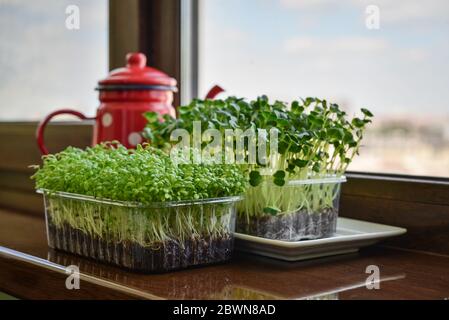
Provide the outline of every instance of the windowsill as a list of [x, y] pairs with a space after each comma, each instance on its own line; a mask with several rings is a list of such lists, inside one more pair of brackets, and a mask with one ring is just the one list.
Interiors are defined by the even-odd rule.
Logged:
[[[429, 177], [425, 178], [400, 175], [356, 173], [348, 172], [348, 182], [343, 184], [340, 205], [340, 215], [346, 217], [401, 227], [408, 229], [406, 236], [390, 240], [386, 243], [392, 246], [415, 250], [449, 255], [449, 179]], [[41, 196], [35, 193], [34, 184], [30, 177], [33, 171], [28, 165], [40, 163], [40, 156], [35, 139], [36, 123], [0, 123], [0, 134], [3, 138], [0, 142], [0, 148], [2, 152], [0, 158], [0, 207], [8, 207], [20, 212], [27, 212], [39, 216], [43, 216], [43, 205]], [[82, 122], [61, 123], [57, 122], [49, 125], [46, 139], [49, 148], [52, 152], [64, 149], [68, 145], [84, 147], [91, 143], [92, 135], [92, 124]]]
[[[230, 263], [162, 274], [151, 275], [134, 273], [79, 257], [52, 250], [47, 248], [44, 219], [6, 210], [0, 210], [0, 290], [19, 298], [64, 299], [112, 298], [175, 299], [222, 299], [237, 298], [256, 299], [262, 298], [277, 299], [329, 298], [348, 299], [445, 299], [449, 285], [449, 276], [446, 271], [449, 267], [449, 256], [443, 256], [399, 250], [377, 246], [365, 249], [358, 254], [347, 255], [304, 262], [290, 263], [249, 255], [237, 254]], [[66, 276], [64, 267], [69, 265], [76, 265], [80, 267], [81, 279], [81, 290], [66, 290], [65, 285]], [[376, 265], [380, 267], [381, 282], [379, 290], [368, 290], [365, 286], [365, 281], [368, 275], [364, 272], [368, 265]]]

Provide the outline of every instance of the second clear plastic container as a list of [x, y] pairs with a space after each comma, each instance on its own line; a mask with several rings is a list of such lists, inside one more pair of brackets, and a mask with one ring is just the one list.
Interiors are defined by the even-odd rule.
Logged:
[[250, 187], [245, 196], [245, 200], [238, 204], [237, 224], [236, 228], [237, 232], [275, 240], [294, 241], [323, 238], [333, 236], [336, 232], [341, 184], [347, 180], [344, 176], [338, 177], [332, 177], [302, 180], [292, 180], [282, 187], [275, 185], [271, 182], [265, 181], [257, 187]]
[[61, 192], [51, 193], [41, 190], [37, 190], [44, 195], [48, 243], [50, 247], [141, 272], [163, 272], [200, 265], [222, 262], [230, 259], [233, 249], [236, 202], [242, 199], [238, 196], [190, 201], [165, 202], [148, 205], [99, 199], [93, 197]]

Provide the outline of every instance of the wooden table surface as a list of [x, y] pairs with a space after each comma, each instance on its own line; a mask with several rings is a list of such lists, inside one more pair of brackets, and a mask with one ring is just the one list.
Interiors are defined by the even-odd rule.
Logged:
[[[157, 275], [133, 273], [118, 268], [47, 248], [44, 219], [0, 209], [0, 290], [20, 298], [49, 299], [116, 299], [137, 298], [160, 299], [442, 299], [449, 298], [449, 257], [417, 252], [413, 252], [377, 246], [365, 249], [356, 254], [321, 259], [304, 262], [284, 262], [252, 255], [236, 254], [232, 261], [226, 264], [216, 265]], [[80, 268], [81, 281], [80, 290], [68, 290], [65, 286], [67, 275], [64, 268], [69, 265], [76, 265]], [[370, 264], [380, 267], [380, 289], [366, 289], [365, 282], [368, 276], [366, 269]]]

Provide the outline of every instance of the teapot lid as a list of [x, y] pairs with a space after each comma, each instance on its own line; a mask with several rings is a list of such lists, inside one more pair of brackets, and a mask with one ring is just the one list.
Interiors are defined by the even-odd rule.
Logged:
[[143, 53], [129, 53], [126, 57], [127, 62], [126, 67], [112, 70], [106, 79], [99, 81], [98, 90], [160, 90], [177, 91], [176, 85], [177, 81], [161, 71], [151, 67], [146, 66], [147, 58]]

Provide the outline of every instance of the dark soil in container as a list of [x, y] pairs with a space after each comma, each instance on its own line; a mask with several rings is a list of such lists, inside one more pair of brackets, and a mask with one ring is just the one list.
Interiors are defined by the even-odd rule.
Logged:
[[200, 265], [223, 262], [231, 258], [233, 246], [233, 235], [227, 235], [220, 238], [212, 238], [208, 237], [188, 239], [181, 243], [175, 240], [170, 240], [156, 244], [150, 247], [146, 247], [134, 242], [129, 241], [117, 243], [96, 237], [88, 234], [80, 230], [75, 229], [65, 223], [60, 229], [49, 223], [48, 228], [48, 235], [50, 247], [76, 254], [130, 269], [134, 271], [147, 272], [163, 272]]
[[294, 213], [277, 215], [276, 216], [266, 215], [259, 217], [252, 217], [248, 222], [245, 216], [237, 216], [236, 232], [243, 233], [260, 237], [279, 240], [290, 241], [296, 241], [308, 239], [315, 239], [333, 236], [336, 231], [336, 227], [338, 215], [338, 209], [326, 208], [319, 212], [309, 214], [306, 210], [300, 210]]

